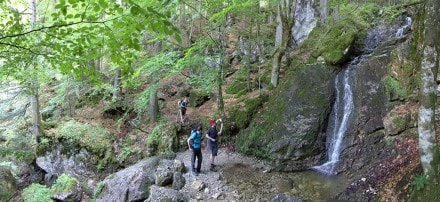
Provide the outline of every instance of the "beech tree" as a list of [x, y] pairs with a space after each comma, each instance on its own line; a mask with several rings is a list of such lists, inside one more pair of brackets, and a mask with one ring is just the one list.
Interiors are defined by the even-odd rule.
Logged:
[[436, 150], [438, 150], [436, 145], [435, 114], [437, 99], [436, 91], [437, 87], [437, 74], [439, 67], [439, 52], [440, 18], [439, 14], [440, 12], [440, 1], [436, 0], [426, 0], [424, 5], [425, 11], [423, 31], [423, 38], [424, 36], [423, 44], [421, 65], [420, 102], [418, 125], [420, 159], [425, 173], [427, 173], [432, 170], [432, 164], [434, 159], [438, 158]]
[[276, 31], [275, 48], [275, 53], [273, 57], [272, 62], [271, 82], [272, 86], [276, 87], [278, 86], [279, 76], [281, 65], [281, 61], [287, 49], [288, 44], [290, 43], [291, 37], [291, 31], [294, 24], [294, 20], [293, 20], [295, 8], [296, 0], [280, 0], [278, 5], [277, 12], [277, 23], [278, 23]]

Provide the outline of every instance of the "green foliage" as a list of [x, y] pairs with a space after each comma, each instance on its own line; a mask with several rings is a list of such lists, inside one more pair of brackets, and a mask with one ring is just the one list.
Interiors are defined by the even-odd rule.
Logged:
[[394, 78], [390, 76], [387, 76], [385, 79], [385, 86], [386, 90], [389, 94], [399, 96], [397, 97], [402, 98], [407, 97], [407, 93], [405, 89], [400, 85], [399, 81]]
[[51, 190], [45, 186], [38, 184], [34, 183], [27, 187], [23, 190], [22, 197], [24, 202], [47, 202], [54, 201], [50, 198], [51, 194]]
[[150, 85], [147, 89], [142, 92], [135, 98], [133, 107], [138, 116], [136, 117], [140, 118], [144, 115], [147, 115], [149, 110], [150, 99], [151, 93], [155, 93], [157, 91], [158, 85], [156, 84], [152, 84], [154, 85]]
[[49, 188], [43, 185], [38, 184], [34, 183], [29, 186], [30, 187], [25, 188], [22, 194], [22, 199], [23, 197], [24, 202], [42, 202], [53, 201], [50, 197], [55, 194], [60, 193], [67, 192], [76, 186], [78, 182], [75, 178], [73, 178], [68, 175], [63, 173], [62, 175], [58, 177], [54, 184]]
[[236, 94], [242, 91], [246, 91], [247, 89], [247, 84], [246, 82], [242, 82], [235, 80], [235, 81], [225, 89], [225, 92], [229, 94]]
[[98, 183], [93, 193], [93, 197], [94, 199], [98, 198], [102, 191], [105, 186], [104, 181], [103, 183], [102, 181]]
[[411, 184], [415, 189], [415, 190], [420, 191], [427, 185], [429, 181], [427, 175], [423, 174], [422, 174], [415, 176]]

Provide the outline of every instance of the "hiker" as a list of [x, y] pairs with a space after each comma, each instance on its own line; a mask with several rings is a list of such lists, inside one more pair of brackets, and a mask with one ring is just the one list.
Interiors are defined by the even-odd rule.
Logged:
[[[211, 154], [211, 164], [210, 169], [211, 171], [215, 171], [216, 164], [215, 166], [214, 162], [216, 155], [217, 157], [218, 149], [218, 137], [221, 133], [222, 132], [223, 124], [221, 119], [219, 119], [216, 121], [215, 122], [212, 118], [210, 121], [210, 125], [211, 125], [206, 134], [206, 136], [208, 139], [207, 143], [208, 149], [208, 150]], [[221, 124], [221, 127], [219, 133], [217, 130], [216, 125], [219, 125], [217, 124]]]
[[[201, 169], [202, 161], [202, 153], [201, 149], [202, 145], [202, 126], [198, 126], [197, 129], [198, 130], [193, 130], [190, 136], [187, 140], [188, 145], [191, 151], [192, 151], [191, 164], [192, 174], [195, 174], [196, 176], [200, 173]], [[195, 167], [195, 160], [197, 157], [197, 167]]]
[[184, 123], [186, 113], [186, 109], [189, 104], [189, 101], [187, 95], [183, 100], [179, 100], [178, 103], [179, 110], [181, 121], [181, 123]]

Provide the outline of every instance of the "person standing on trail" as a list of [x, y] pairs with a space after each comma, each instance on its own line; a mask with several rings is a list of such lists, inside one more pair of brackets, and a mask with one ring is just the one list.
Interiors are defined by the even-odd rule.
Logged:
[[[210, 126], [211, 125], [206, 134], [206, 136], [208, 139], [207, 143], [208, 149], [208, 150], [211, 154], [211, 164], [210, 169], [211, 171], [215, 171], [216, 164], [215, 166], [214, 162], [216, 155], [217, 157], [218, 149], [218, 137], [221, 133], [222, 132], [223, 124], [221, 119], [216, 120], [218, 121], [213, 121], [211, 118], [210, 122]], [[221, 124], [220, 132], [217, 131], [216, 126], [216, 125]]]
[[181, 123], [184, 123], [186, 112], [186, 108], [188, 107], [189, 103], [188, 97], [186, 96], [183, 100], [179, 100], [178, 102], [179, 112], [181, 120]]
[[[192, 151], [191, 164], [191, 168], [192, 174], [195, 174], [196, 176], [200, 173], [201, 169], [202, 161], [202, 153], [201, 149], [202, 145], [202, 126], [198, 126], [196, 130], [192, 130], [192, 132], [190, 136], [187, 140], [188, 145], [191, 151]], [[195, 168], [195, 160], [197, 157], [197, 165]]]

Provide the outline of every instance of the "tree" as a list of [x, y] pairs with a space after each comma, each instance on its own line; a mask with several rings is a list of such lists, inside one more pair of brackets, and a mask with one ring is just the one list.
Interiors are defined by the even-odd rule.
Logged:
[[276, 32], [275, 49], [275, 53], [272, 62], [271, 82], [272, 86], [276, 87], [278, 86], [279, 76], [281, 65], [281, 61], [287, 49], [288, 44], [290, 44], [291, 38], [291, 31], [294, 24], [294, 20], [293, 20], [296, 1], [288, 0], [280, 0], [277, 11], [277, 20], [278, 24]]
[[437, 101], [436, 88], [437, 74], [439, 66], [439, 36], [440, 18], [438, 14], [440, 11], [440, 1], [436, 0], [425, 0], [425, 11], [423, 31], [424, 39], [423, 44], [421, 66], [420, 103], [418, 123], [419, 147], [421, 162], [425, 173], [431, 172], [433, 160], [439, 157], [435, 155], [437, 150], [436, 143], [435, 118], [435, 108]]

